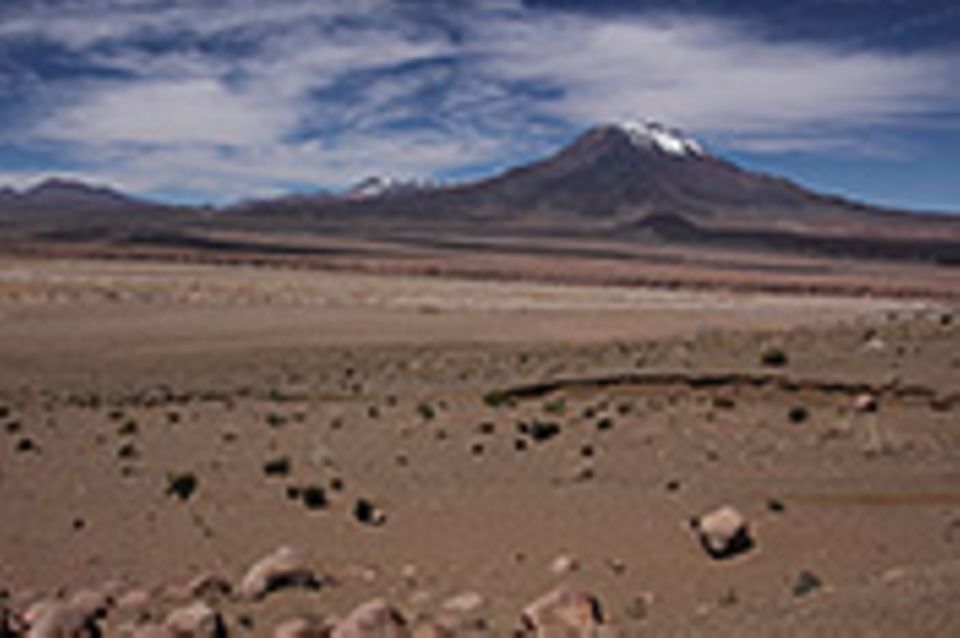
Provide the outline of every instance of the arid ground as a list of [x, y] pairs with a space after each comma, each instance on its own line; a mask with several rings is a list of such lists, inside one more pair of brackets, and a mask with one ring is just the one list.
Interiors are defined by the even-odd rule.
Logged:
[[[15, 259], [0, 262], [0, 596], [13, 624], [34, 602], [107, 588], [116, 601], [100, 624], [107, 636], [122, 636], [199, 597], [220, 613], [229, 636], [271, 636], [278, 622], [301, 615], [344, 616], [359, 603], [381, 597], [399, 610], [412, 627], [431, 618], [459, 616], [461, 635], [511, 636], [525, 605], [559, 585], [582, 589], [599, 600], [606, 626], [620, 636], [960, 636], [960, 316], [949, 301], [536, 283], [518, 283], [227, 266]], [[316, 578], [311, 587], [286, 587], [256, 601], [232, 592], [250, 566], [284, 545], [296, 549]], [[754, 546], [724, 561], [706, 553], [689, 521], [726, 504], [745, 516]]]

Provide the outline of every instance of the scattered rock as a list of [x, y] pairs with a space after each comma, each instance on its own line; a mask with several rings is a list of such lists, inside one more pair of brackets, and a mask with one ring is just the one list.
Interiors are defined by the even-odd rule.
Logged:
[[785, 504], [778, 499], [772, 498], [767, 500], [767, 508], [771, 513], [775, 513], [779, 514], [785, 512], [786, 508]]
[[302, 616], [282, 622], [275, 627], [273, 631], [273, 638], [329, 638], [333, 629], [331, 623], [327, 620], [311, 616]]
[[188, 500], [195, 492], [198, 486], [198, 481], [195, 475], [191, 473], [168, 474], [166, 494], [176, 497], [183, 501]]
[[197, 602], [187, 606], [173, 611], [167, 616], [164, 626], [177, 638], [226, 638], [227, 634], [226, 627], [220, 614], [208, 605], [202, 602]]
[[449, 612], [468, 614], [477, 612], [484, 606], [486, 602], [482, 595], [476, 592], [465, 592], [447, 599], [443, 604], [443, 610]]
[[633, 621], [641, 621], [646, 620], [649, 615], [649, 611], [653, 601], [653, 595], [650, 593], [646, 593], [633, 597], [626, 605], [624, 609], [624, 613], [626, 617]]
[[697, 533], [703, 547], [712, 558], [719, 560], [727, 559], [745, 552], [753, 548], [755, 544], [750, 534], [747, 521], [743, 515], [731, 506], [724, 506], [692, 521], [692, 527]]
[[585, 638], [594, 636], [603, 624], [602, 609], [598, 599], [588, 593], [561, 588], [544, 595], [525, 608], [521, 617], [521, 635], [548, 638], [558, 637]]
[[24, 629], [16, 616], [11, 612], [4, 608], [0, 608], [0, 638], [17, 638], [22, 635], [21, 632]]
[[802, 570], [798, 575], [796, 580], [792, 587], [793, 594], [797, 597], [803, 597], [821, 588], [823, 584], [820, 578], [815, 574], [808, 570]]
[[291, 471], [291, 460], [287, 457], [278, 457], [280, 458], [271, 459], [265, 462], [263, 466], [263, 471], [266, 476], [273, 477], [287, 476]]
[[69, 605], [89, 618], [101, 618], [105, 616], [114, 603], [114, 601], [110, 595], [105, 592], [92, 589], [81, 589], [74, 594], [69, 601]]
[[627, 567], [626, 563], [622, 560], [617, 558], [610, 558], [605, 561], [606, 565], [614, 575], [620, 576], [626, 573]]
[[764, 366], [771, 367], [783, 367], [790, 361], [785, 351], [776, 347], [769, 347], [762, 352], [761, 357], [761, 361]]
[[565, 575], [573, 572], [579, 570], [579, 564], [577, 560], [574, 556], [566, 554], [558, 556], [552, 561], [550, 569], [553, 574], [559, 576]]
[[117, 607], [122, 610], [133, 611], [138, 611], [143, 609], [150, 605], [152, 598], [151, 594], [145, 590], [139, 589], [133, 589], [122, 595], [117, 601]]
[[868, 393], [862, 393], [855, 398], [853, 406], [855, 411], [861, 413], [872, 413], [878, 411], [879, 403], [875, 395]]
[[130, 634], [131, 638], [179, 638], [175, 633], [165, 626], [151, 623], [149, 624], [141, 625], [133, 629], [132, 633]]
[[370, 501], [361, 497], [356, 501], [353, 512], [354, 517], [357, 521], [366, 525], [375, 526], [382, 526], [386, 521], [386, 514]]
[[336, 625], [331, 634], [331, 638], [410, 638], [411, 634], [406, 621], [402, 614], [382, 600], [377, 599], [363, 604], [356, 608], [342, 621]]
[[215, 573], [208, 572], [197, 575], [186, 585], [186, 591], [190, 597], [206, 600], [215, 600], [229, 596], [232, 592], [232, 584], [225, 578]]
[[29, 628], [25, 638], [99, 638], [102, 634], [95, 617], [87, 614], [81, 609], [63, 602], [45, 601], [32, 606], [25, 615], [25, 619]]
[[312, 510], [323, 509], [327, 507], [329, 503], [324, 487], [317, 485], [309, 485], [300, 489], [299, 495], [302, 502], [305, 507]]
[[282, 546], [273, 553], [265, 557], [252, 566], [241, 581], [239, 592], [244, 598], [253, 599], [261, 599], [269, 593], [287, 587], [295, 587], [318, 588], [320, 583], [299, 552], [288, 546]]

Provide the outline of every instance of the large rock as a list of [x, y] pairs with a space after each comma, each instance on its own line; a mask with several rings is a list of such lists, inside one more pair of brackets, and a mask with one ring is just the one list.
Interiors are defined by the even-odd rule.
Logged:
[[729, 506], [724, 506], [692, 521], [692, 527], [696, 532], [703, 547], [712, 558], [719, 560], [724, 560], [743, 553], [753, 548], [755, 543], [750, 533], [748, 522], [744, 516], [734, 508]]
[[363, 604], [352, 611], [344, 620], [337, 624], [332, 633], [330, 638], [410, 638], [411, 634], [406, 621], [402, 614], [384, 601], [377, 599]]
[[537, 638], [593, 638], [601, 630], [603, 623], [602, 608], [597, 598], [585, 592], [563, 588], [551, 591], [524, 608], [521, 618], [520, 634]]
[[445, 600], [442, 606], [444, 611], [448, 612], [466, 614], [475, 613], [482, 609], [486, 603], [485, 599], [481, 594], [471, 591], [467, 591], [449, 598]]
[[286, 587], [300, 587], [315, 588], [319, 586], [319, 581], [300, 553], [288, 546], [283, 546], [271, 554], [265, 557], [252, 566], [241, 581], [239, 592], [243, 597], [250, 599], [260, 599], [273, 591]]
[[855, 411], [859, 413], [872, 413], [877, 411], [879, 406], [879, 401], [875, 395], [871, 393], [861, 393], [854, 398], [853, 406]]
[[174, 610], [167, 617], [164, 625], [175, 638], [226, 638], [227, 634], [226, 627], [220, 614], [208, 605], [202, 602], [197, 602], [188, 606]]
[[273, 631], [273, 638], [329, 638], [333, 629], [332, 624], [327, 620], [310, 616], [305, 616], [287, 620], [277, 625]]
[[16, 638], [22, 635], [22, 632], [25, 628], [21, 619], [8, 609], [0, 608], [0, 638]]
[[130, 635], [131, 638], [178, 638], [170, 629], [163, 625], [153, 624], [145, 624], [135, 628]]
[[34, 605], [25, 615], [25, 619], [29, 628], [25, 638], [99, 638], [103, 635], [96, 623], [96, 618], [88, 614], [85, 610], [67, 603], [55, 601], [46, 601]]
[[114, 603], [113, 597], [106, 590], [88, 589], [81, 589], [72, 596], [69, 602], [70, 606], [84, 614], [89, 618], [101, 618], [106, 615]]
[[225, 578], [217, 574], [210, 572], [204, 572], [196, 576], [186, 585], [185, 592], [192, 598], [197, 598], [208, 601], [215, 600], [229, 596], [232, 592], [232, 587], [229, 581]]

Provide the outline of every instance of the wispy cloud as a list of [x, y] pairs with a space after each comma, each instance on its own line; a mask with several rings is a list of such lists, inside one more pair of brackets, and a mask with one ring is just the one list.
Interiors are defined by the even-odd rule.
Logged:
[[[900, 53], [839, 49], [836, 45], [769, 40], [751, 24], [691, 16], [596, 16], [527, 8], [518, 0], [411, 3], [400, 0], [289, 0], [266, 4], [251, 0], [158, 2], [154, 0], [97, 0], [84, 2], [32, 3], [0, 14], [0, 46], [31, 44], [74, 57], [97, 73], [37, 71], [41, 79], [26, 86], [34, 120], [0, 132], [0, 139], [53, 152], [78, 172], [144, 192], [177, 193], [220, 200], [305, 186], [341, 186], [374, 172], [399, 175], [460, 174], [475, 168], [511, 164], [594, 123], [629, 117], [650, 117], [676, 124], [726, 144], [754, 150], [815, 149], [855, 152], [858, 128], [920, 121], [960, 104], [955, 72], [960, 58], [955, 52]], [[0, 72], [13, 75], [45, 60], [20, 58]]]

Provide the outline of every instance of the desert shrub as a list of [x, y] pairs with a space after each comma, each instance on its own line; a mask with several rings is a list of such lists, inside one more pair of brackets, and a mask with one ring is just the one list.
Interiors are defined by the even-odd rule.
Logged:
[[279, 428], [286, 424], [288, 420], [286, 416], [278, 413], [271, 412], [266, 415], [265, 419], [268, 426], [272, 428]]
[[135, 446], [131, 443], [126, 443], [119, 448], [117, 454], [118, 458], [125, 459], [136, 459], [139, 455]]
[[537, 442], [544, 442], [557, 436], [561, 433], [561, 429], [560, 425], [552, 422], [536, 421], [532, 421], [534, 422], [521, 424], [520, 428], [522, 432], [526, 434], [533, 440]]
[[119, 436], [132, 436], [137, 434], [139, 430], [139, 425], [135, 420], [131, 419], [126, 421], [123, 425], [119, 427], [117, 431]]
[[566, 403], [564, 399], [560, 398], [543, 404], [543, 411], [548, 414], [555, 415], [561, 415], [565, 413], [566, 409]]
[[195, 474], [188, 472], [178, 473], [169, 474], [167, 478], [167, 487], [166, 492], [168, 495], [176, 497], [183, 501], [188, 500], [195, 492], [198, 487], [199, 482]]
[[305, 507], [309, 509], [320, 509], [325, 508], [328, 504], [325, 488], [317, 485], [311, 485], [302, 488], [300, 494], [301, 499]]
[[417, 406], [417, 412], [421, 418], [425, 421], [433, 420], [436, 416], [436, 410], [430, 404], [426, 403], [422, 403]]
[[793, 406], [788, 412], [788, 418], [791, 423], [798, 424], [802, 423], [808, 420], [810, 415], [809, 410], [803, 406]]
[[263, 468], [264, 474], [268, 476], [285, 476], [289, 474], [291, 470], [291, 463], [289, 457], [279, 457], [277, 458], [271, 459], [264, 463]]
[[508, 407], [512, 406], [512, 402], [505, 393], [498, 391], [492, 391], [484, 395], [483, 400], [487, 407], [492, 408]]
[[762, 352], [761, 357], [761, 361], [764, 366], [771, 367], [784, 367], [788, 362], [788, 357], [786, 353], [783, 349], [776, 347], [769, 347]]

